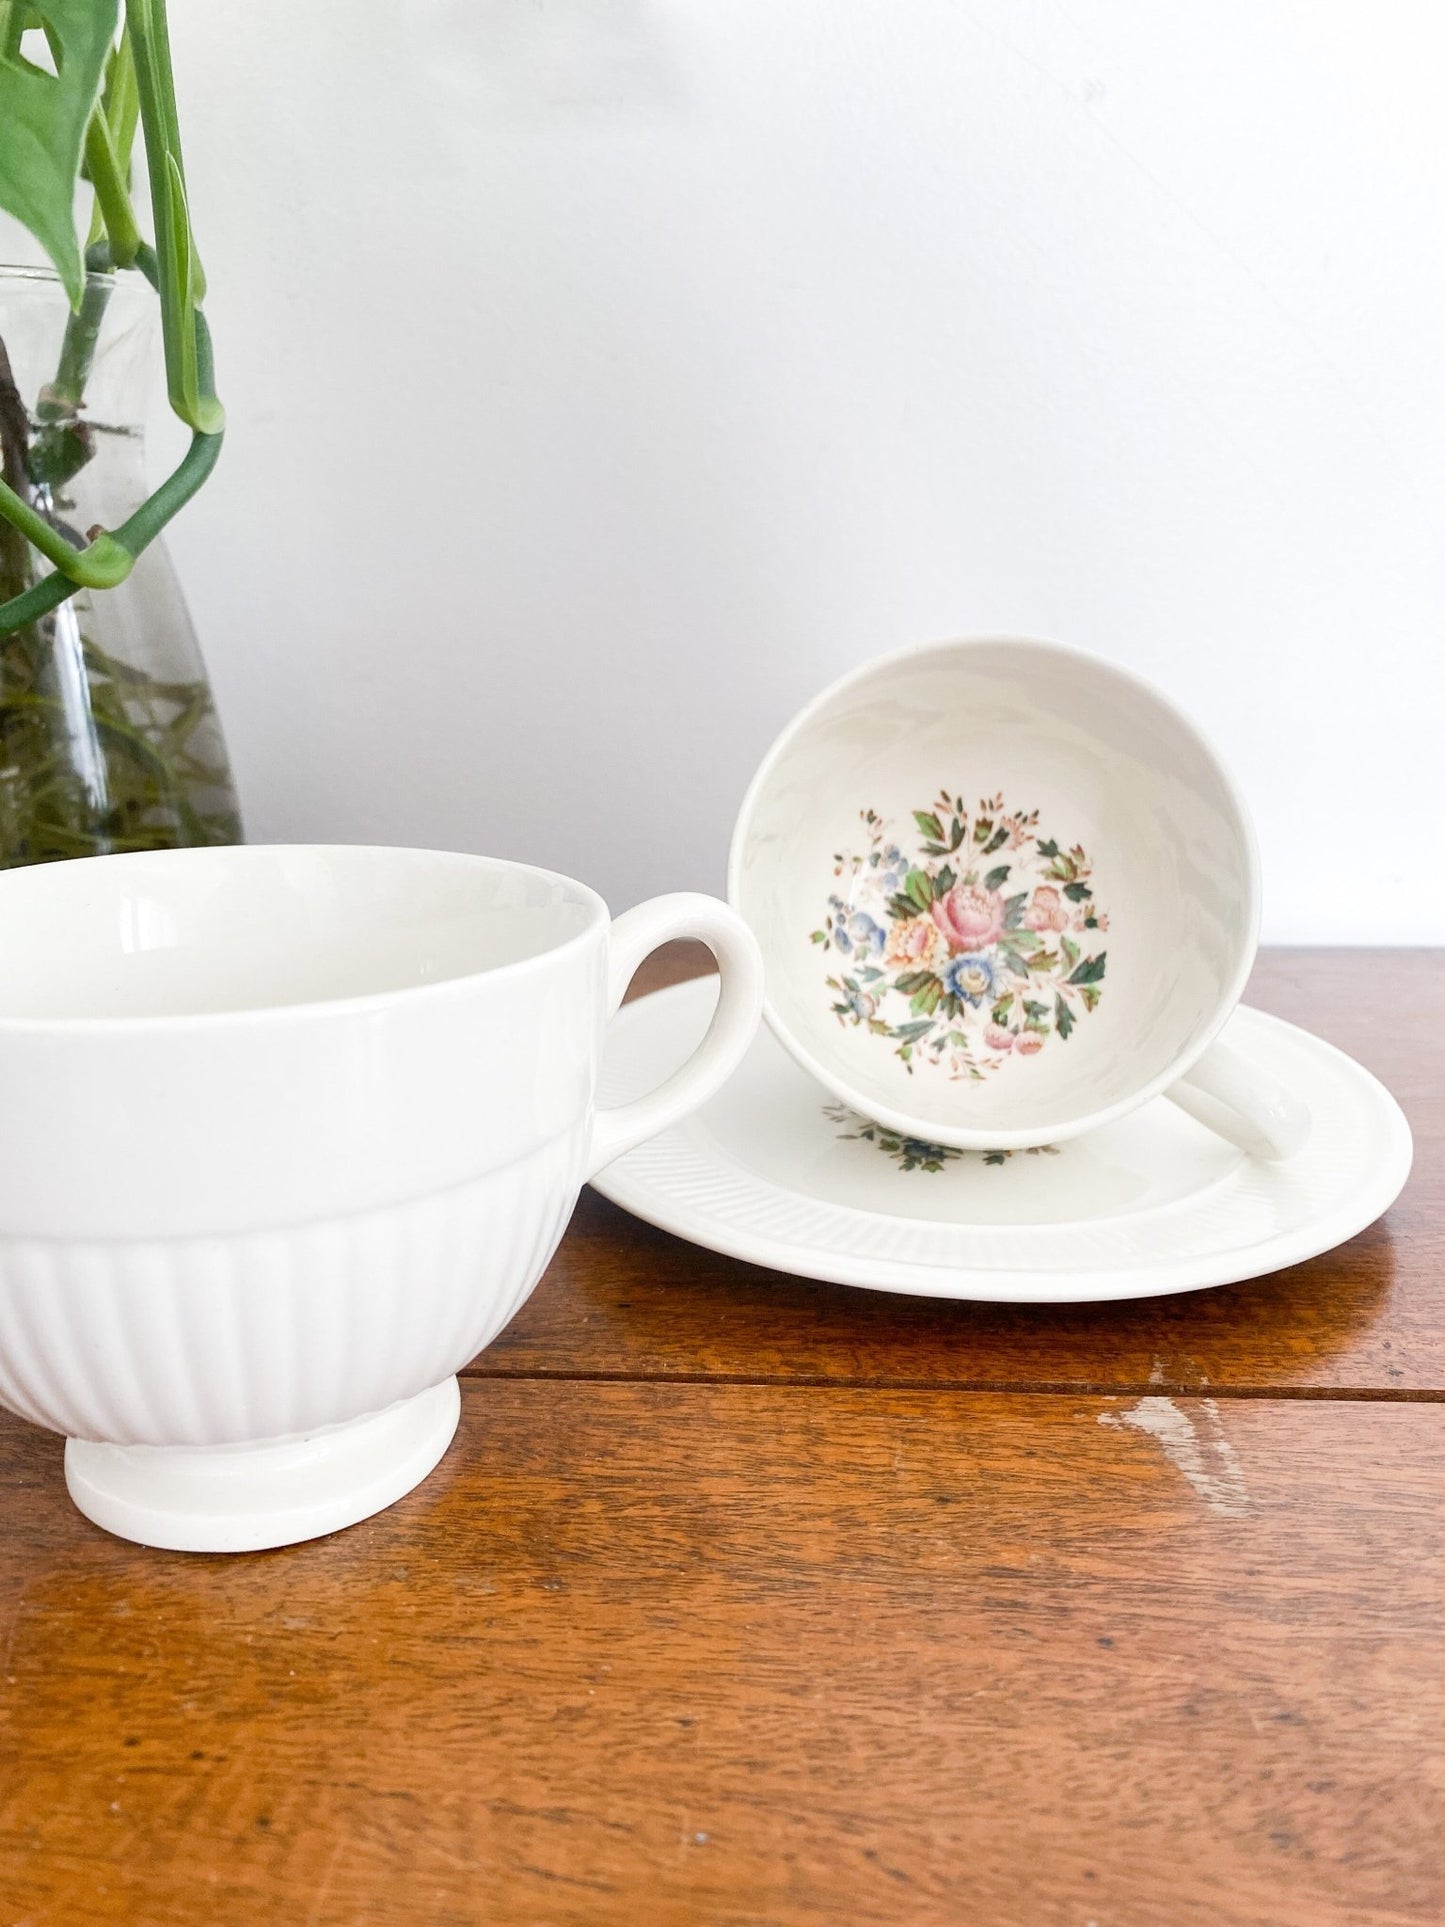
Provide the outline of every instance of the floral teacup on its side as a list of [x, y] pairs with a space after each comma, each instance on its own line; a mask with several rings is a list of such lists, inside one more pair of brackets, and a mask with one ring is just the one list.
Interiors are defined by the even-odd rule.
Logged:
[[1308, 1120], [1290, 1095], [1263, 1082], [1217, 1036], [1243, 990], [1257, 946], [1260, 888], [1254, 836], [1239, 792], [1193, 725], [1149, 685], [1100, 660], [1052, 643], [986, 639], [934, 645], [872, 663], [834, 685], [798, 716], [766, 756], [740, 811], [729, 863], [729, 897], [761, 941], [767, 976], [766, 1018], [787, 1048], [835, 1094], [877, 1121], [958, 1148], [1006, 1148], [1062, 1141], [1122, 1115], [1163, 1092], [1249, 1152], [1280, 1158], [1302, 1143]]

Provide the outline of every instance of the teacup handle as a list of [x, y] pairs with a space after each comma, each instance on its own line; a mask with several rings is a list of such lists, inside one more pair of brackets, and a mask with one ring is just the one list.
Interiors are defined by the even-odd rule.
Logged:
[[1217, 1038], [1184, 1076], [1168, 1088], [1166, 1095], [1185, 1112], [1247, 1153], [1273, 1162], [1288, 1159], [1302, 1147], [1310, 1131], [1310, 1114], [1304, 1102], [1253, 1067], [1235, 1046]]
[[722, 901], [698, 893], [675, 893], [654, 898], [614, 919], [609, 934], [609, 1014], [616, 1014], [638, 965], [653, 951], [668, 941], [691, 938], [705, 943], [717, 960], [721, 982], [719, 1001], [706, 1036], [687, 1062], [657, 1089], [636, 1100], [596, 1112], [588, 1177], [698, 1107], [719, 1089], [740, 1063], [759, 1026], [763, 995], [763, 966], [757, 942], [745, 922]]

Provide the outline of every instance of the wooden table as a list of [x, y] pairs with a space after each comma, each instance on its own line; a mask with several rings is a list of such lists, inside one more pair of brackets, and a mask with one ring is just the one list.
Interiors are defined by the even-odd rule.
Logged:
[[758, 1927], [947, 1922], [976, 1927], [1382, 1927], [1445, 1920], [1445, 961], [1438, 953], [1294, 952], [1264, 958], [1250, 996], [1339, 1042], [1391, 1082], [1417, 1131], [1416, 1175], [1390, 1217], [1332, 1256], [1245, 1286], [1151, 1303], [1059, 1310], [936, 1304], [793, 1281], [692, 1250], [587, 1195], [550, 1273], [510, 1330], [470, 1369], [458, 1444], [430, 1482], [386, 1515], [308, 1547], [230, 1560], [142, 1552], [90, 1528], [65, 1500], [59, 1441], [8, 1418], [0, 1426], [0, 1915], [6, 1927], [258, 1922]]

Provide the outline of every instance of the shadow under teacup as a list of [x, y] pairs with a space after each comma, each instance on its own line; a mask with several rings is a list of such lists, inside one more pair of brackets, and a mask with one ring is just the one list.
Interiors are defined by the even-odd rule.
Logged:
[[1254, 834], [1238, 790], [1196, 727], [1157, 691], [1114, 665], [1056, 643], [988, 638], [939, 643], [872, 662], [830, 687], [799, 714], [770, 748], [742, 803], [730, 850], [728, 896], [760, 941], [765, 968], [765, 1018], [788, 1050], [832, 1092], [877, 1122], [955, 1148], [1004, 1149], [1058, 1142], [1091, 1130], [1163, 1094], [1250, 1153], [1284, 1158], [1302, 1144], [1309, 1122], [1297, 1100], [1254, 1072], [1218, 1035], [1240, 997], [1256, 952], [1261, 890]]
[[[547, 1265], [586, 1177], [707, 1099], [738, 1064], [756, 1028], [762, 988], [756, 944], [734, 912], [707, 896], [665, 896], [611, 921], [601, 898], [580, 883], [534, 868], [463, 854], [362, 847], [247, 847], [94, 858], [0, 874], [0, 1404], [66, 1436], [67, 1485], [83, 1513], [116, 1534], [160, 1547], [224, 1551], [283, 1544], [340, 1528], [389, 1504], [430, 1472], [451, 1439], [460, 1409], [455, 1374], [512, 1317]], [[716, 953], [724, 986], [715, 1024], [694, 1057], [656, 1092], [617, 1109], [597, 1110], [594, 1097], [605, 1029], [640, 961], [661, 942], [697, 937]]]

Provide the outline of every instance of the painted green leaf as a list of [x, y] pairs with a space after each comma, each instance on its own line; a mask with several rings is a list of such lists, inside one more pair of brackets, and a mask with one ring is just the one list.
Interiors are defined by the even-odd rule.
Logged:
[[1063, 893], [1065, 897], [1075, 902], [1080, 902], [1092, 897], [1092, 891], [1089, 886], [1081, 882], [1075, 881], [1065, 885]]
[[1060, 853], [1056, 841], [1052, 839], [1038, 841], [1037, 845], [1038, 853], [1045, 858], [1049, 859], [1057, 857]]
[[1009, 897], [1005, 902], [1005, 928], [1011, 931], [1018, 930], [1022, 924], [1029, 893], [1025, 891]]
[[1011, 865], [1004, 864], [996, 867], [987, 874], [984, 879], [984, 889], [991, 891], [997, 891], [1007, 879], [1010, 873]]
[[1008, 832], [1006, 827], [1000, 826], [994, 833], [985, 846], [984, 855], [991, 854], [1001, 848], [1007, 840]]
[[925, 911], [933, 901], [934, 893], [933, 883], [926, 873], [915, 868], [909, 872], [905, 880], [905, 894], [912, 899], [918, 911]]
[[940, 868], [935, 881], [935, 894], [941, 896], [951, 889], [956, 881], [955, 873], [950, 865], [946, 864]]
[[897, 893], [889, 899], [888, 907], [891, 918], [910, 920], [919, 914], [919, 906], [909, 897], [901, 893]]
[[[0, 205], [22, 223], [50, 255], [74, 307], [79, 308], [85, 271], [74, 223], [73, 202], [87, 123], [98, 97], [118, 18], [118, 0], [0, 0]], [[27, 29], [43, 29], [57, 70], [53, 75], [26, 58], [21, 45]]]
[[1101, 993], [1097, 985], [1087, 985], [1080, 988], [1080, 994], [1086, 1008], [1091, 1011], [1096, 1009]]
[[901, 992], [910, 996], [936, 981], [933, 973], [927, 970], [919, 970], [901, 974], [895, 981], [895, 988]]
[[1107, 952], [1100, 952], [1096, 957], [1090, 958], [1079, 964], [1070, 975], [1068, 983], [1078, 985], [1094, 985], [1104, 979]]
[[945, 835], [942, 825], [936, 814], [922, 811], [914, 811], [914, 818], [922, 834], [936, 842], [942, 843]]
[[1059, 1037], [1063, 1040], [1067, 1040], [1076, 1020], [1073, 1013], [1060, 995], [1056, 993], [1055, 1006], [1055, 1020]]
[[913, 996], [910, 1002], [910, 1010], [916, 1015], [921, 1014], [930, 1015], [937, 1009], [940, 999], [943, 994], [942, 986], [937, 979], [931, 978], [929, 982]]
[[1061, 949], [1067, 963], [1071, 969], [1077, 964], [1080, 954], [1080, 946], [1066, 935], [1061, 938]]
[[933, 1021], [931, 1017], [914, 1019], [897, 1027], [895, 1033], [896, 1038], [910, 1047], [928, 1034], [933, 1029]]

